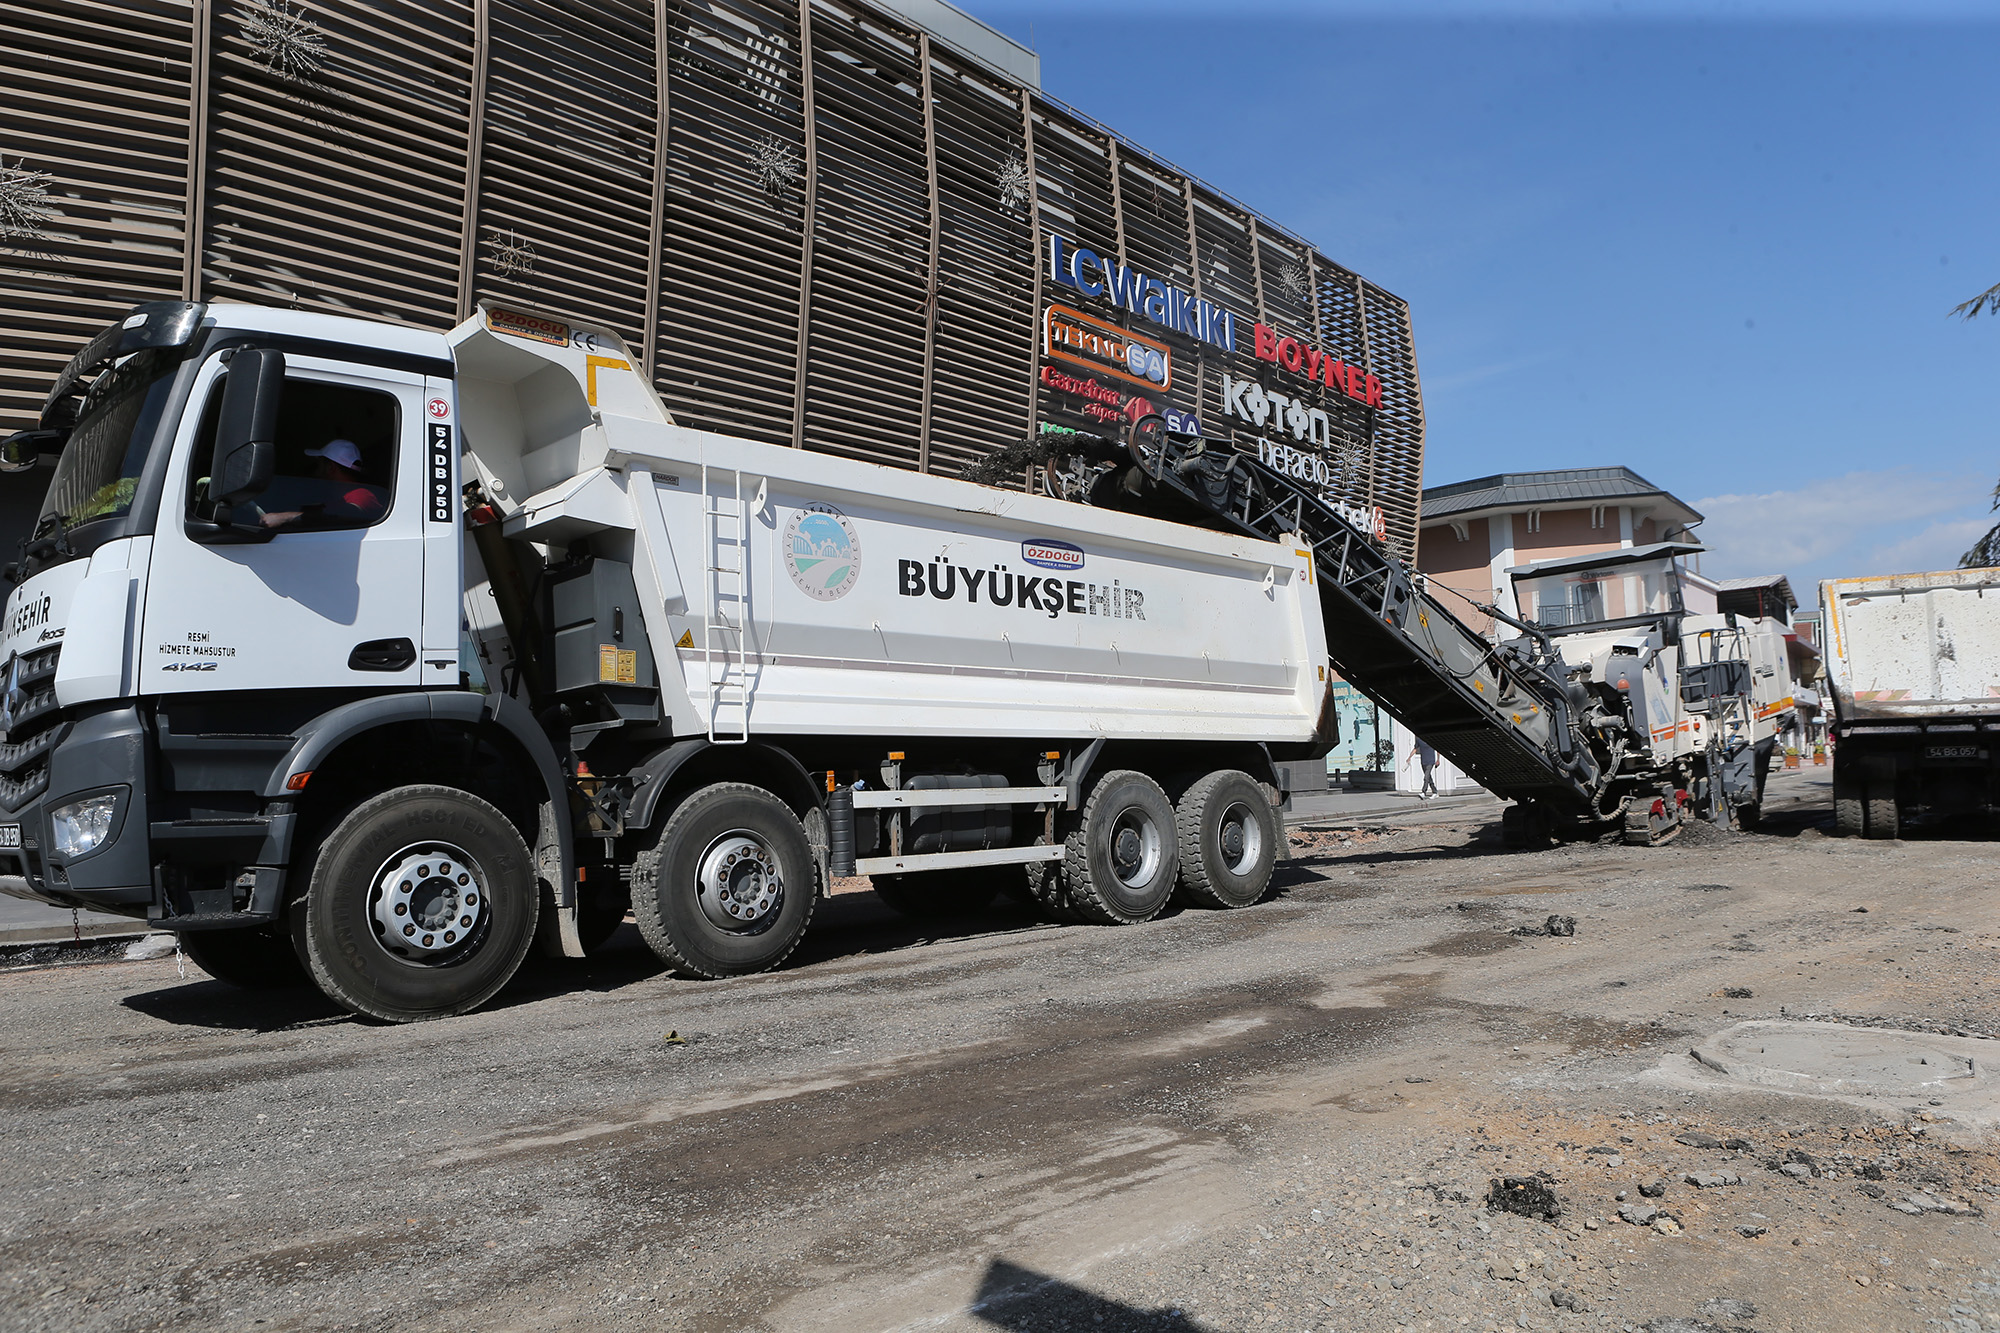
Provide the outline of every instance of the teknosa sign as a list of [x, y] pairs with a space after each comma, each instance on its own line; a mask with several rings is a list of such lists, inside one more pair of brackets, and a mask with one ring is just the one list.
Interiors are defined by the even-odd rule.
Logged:
[[1044, 351], [1047, 356], [1065, 359], [1159, 392], [1169, 391], [1172, 386], [1171, 350], [1164, 344], [1130, 333], [1111, 324], [1065, 306], [1051, 305], [1045, 313]]
[[1255, 323], [1253, 352], [1257, 359], [1272, 363], [1289, 372], [1302, 374], [1309, 380], [1320, 382], [1372, 407], [1382, 406], [1382, 385], [1376, 377], [1333, 356], [1289, 336], [1280, 336], [1277, 331], [1261, 323]]
[[1163, 327], [1230, 352], [1237, 351], [1234, 315], [1230, 311], [1083, 247], [1073, 246], [1065, 237], [1052, 233], [1049, 238], [1050, 277], [1057, 283], [1093, 297], [1103, 297]]

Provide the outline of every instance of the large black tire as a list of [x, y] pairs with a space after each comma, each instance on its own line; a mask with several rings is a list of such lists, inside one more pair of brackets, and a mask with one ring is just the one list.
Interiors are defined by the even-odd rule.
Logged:
[[1899, 837], [1899, 814], [1895, 784], [1893, 780], [1868, 784], [1865, 814], [1865, 836], [1872, 840], [1893, 840]]
[[1860, 838], [1865, 835], [1865, 787], [1860, 779], [1849, 774], [1837, 760], [1834, 765], [1833, 786], [1836, 831], [1843, 836]]
[[1010, 880], [1020, 879], [1018, 866], [980, 866], [967, 869], [870, 876], [874, 895], [898, 913], [916, 920], [934, 921], [975, 915], [989, 908], [1002, 889], [1001, 874]]
[[777, 966], [794, 950], [810, 922], [817, 896], [815, 864], [805, 829], [790, 807], [770, 792], [744, 783], [720, 783], [699, 789], [682, 801], [663, 825], [657, 841], [635, 857], [631, 882], [633, 913], [641, 934], [656, 954], [674, 973], [699, 980], [758, 973]]
[[305, 896], [291, 910], [303, 913], [302, 932], [314, 981], [331, 1000], [353, 1012], [393, 1022], [421, 1021], [468, 1012], [491, 998], [514, 976], [534, 938], [541, 897], [527, 846], [513, 824], [488, 802], [455, 788], [421, 785], [398, 788], [361, 802], [339, 821], [316, 849]]
[[1186, 791], [1175, 808], [1179, 857], [1179, 893], [1188, 904], [1215, 908], [1244, 908], [1259, 902], [1268, 891], [1283, 830], [1266, 790], [1245, 772], [1226, 770], [1207, 774]]
[[[1062, 863], [1055, 861], [1028, 862], [1023, 868], [1022, 886], [1027, 896], [1049, 920], [1062, 924], [1076, 924], [1086, 919], [1073, 905]], [[1074, 825], [1073, 817], [1063, 816], [1065, 825]], [[1038, 837], [1035, 845], [1046, 845], [1047, 839]]]
[[191, 931], [179, 935], [179, 945], [188, 958], [215, 979], [243, 989], [262, 990], [283, 989], [308, 985], [311, 979], [295, 952], [288, 932], [281, 923], [239, 929]]
[[1156, 781], [1134, 770], [1117, 770], [1099, 780], [1084, 805], [1078, 825], [1066, 840], [1063, 874], [1071, 904], [1084, 918], [1104, 924], [1133, 924], [1153, 918], [1167, 904], [1177, 882], [1179, 855], [1173, 807]]

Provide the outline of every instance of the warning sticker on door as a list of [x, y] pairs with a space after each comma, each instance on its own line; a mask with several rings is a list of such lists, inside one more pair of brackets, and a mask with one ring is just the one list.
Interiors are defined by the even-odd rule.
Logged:
[[621, 650], [612, 645], [600, 645], [600, 683], [636, 684], [636, 650]]

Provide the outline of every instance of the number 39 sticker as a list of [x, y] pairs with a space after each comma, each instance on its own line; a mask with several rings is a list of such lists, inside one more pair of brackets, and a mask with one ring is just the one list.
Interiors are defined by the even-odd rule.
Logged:
[[427, 405], [428, 414], [433, 419], [444, 419], [450, 415], [450, 406], [447, 400], [440, 397], [431, 398]]

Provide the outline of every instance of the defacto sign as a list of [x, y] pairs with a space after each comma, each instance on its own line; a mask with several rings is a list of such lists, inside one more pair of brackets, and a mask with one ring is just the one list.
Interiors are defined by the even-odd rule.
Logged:
[[1338, 358], [1288, 336], [1282, 336], [1275, 330], [1261, 323], [1255, 323], [1253, 351], [1257, 359], [1275, 364], [1289, 372], [1303, 375], [1310, 381], [1319, 382], [1371, 407], [1382, 406], [1382, 385], [1375, 376], [1343, 362]]
[[[1273, 472], [1317, 489], [1324, 496], [1334, 483], [1332, 469], [1324, 458], [1266, 439], [1259, 439], [1257, 454], [1260, 464]], [[1381, 506], [1363, 507], [1326, 497], [1342, 519], [1379, 541], [1386, 541], [1386, 514]]]
[[1172, 386], [1171, 352], [1168, 347], [1066, 306], [1050, 305], [1044, 316], [1044, 351], [1047, 356], [1061, 358], [1158, 392], [1167, 392]]
[[1083, 247], [1075, 247], [1064, 236], [1049, 235], [1049, 265], [1052, 281], [1092, 297], [1102, 297], [1156, 324], [1227, 351], [1237, 351], [1235, 321], [1230, 311]]

